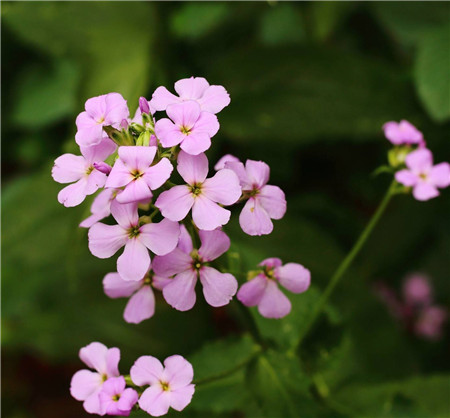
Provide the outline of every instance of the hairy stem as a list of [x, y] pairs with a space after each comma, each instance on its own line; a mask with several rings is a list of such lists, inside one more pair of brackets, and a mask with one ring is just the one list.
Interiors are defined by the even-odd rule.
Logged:
[[383, 199], [367, 225], [350, 251], [341, 263], [331, 278], [327, 286], [315, 308], [309, 321], [300, 336], [297, 347], [298, 349], [305, 337], [311, 329], [313, 325], [320, 315], [339, 281], [350, 266], [363, 247], [385, 210], [395, 192], [396, 181], [394, 180], [391, 184]]

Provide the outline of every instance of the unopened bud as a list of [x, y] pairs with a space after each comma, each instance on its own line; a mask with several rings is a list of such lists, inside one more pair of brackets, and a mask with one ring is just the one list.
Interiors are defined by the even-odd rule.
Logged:
[[111, 166], [104, 162], [94, 162], [93, 164], [94, 168], [103, 173], [107, 175], [111, 172]]
[[122, 119], [121, 123], [120, 124], [120, 128], [124, 130], [128, 129], [128, 127], [129, 125], [127, 120], [126, 119]]
[[139, 100], [139, 106], [141, 113], [145, 113], [148, 114], [150, 113], [150, 109], [149, 104], [146, 98], [142, 97], [140, 97]]

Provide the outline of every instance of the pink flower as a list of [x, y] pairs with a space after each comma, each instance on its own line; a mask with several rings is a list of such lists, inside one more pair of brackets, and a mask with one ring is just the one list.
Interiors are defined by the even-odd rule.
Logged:
[[395, 179], [400, 183], [408, 187], [413, 187], [413, 195], [417, 200], [426, 201], [439, 195], [438, 188], [447, 188], [450, 184], [450, 164], [444, 162], [433, 166], [433, 157], [431, 151], [425, 148], [416, 150], [407, 155], [405, 161], [407, 169], [400, 170], [395, 175]]
[[429, 281], [427, 277], [419, 274], [415, 274], [410, 276], [404, 281], [403, 288], [403, 298], [406, 304], [413, 306], [427, 306], [431, 304], [433, 299], [432, 294], [432, 290]]
[[179, 224], [165, 219], [158, 223], [139, 224], [139, 217], [136, 203], [122, 204], [114, 200], [111, 205], [111, 213], [119, 225], [106, 225], [102, 223], [96, 223], [89, 230], [88, 236], [89, 240], [89, 249], [94, 256], [101, 258], [108, 258], [115, 254], [119, 249], [125, 246], [124, 251], [117, 261], [117, 271], [123, 279], [137, 281], [142, 279], [150, 267], [151, 260], [147, 249], [158, 255], [163, 255], [168, 253], [176, 247], [179, 235]]
[[267, 185], [270, 173], [270, 168], [266, 163], [259, 161], [247, 160], [245, 166], [240, 162], [235, 162], [229, 161], [225, 163], [225, 168], [232, 169], [238, 175], [244, 196], [248, 198], [238, 220], [243, 231], [250, 235], [263, 235], [270, 234], [274, 228], [271, 219], [281, 219], [284, 215], [286, 211], [286, 201], [284, 193], [279, 187], [271, 185]]
[[96, 223], [105, 218], [109, 216], [111, 212], [111, 204], [117, 194], [117, 190], [113, 189], [105, 189], [98, 194], [95, 198], [92, 204], [90, 209], [91, 215], [80, 223], [79, 226], [85, 228], [89, 228]]
[[201, 230], [213, 230], [227, 223], [230, 218], [230, 211], [218, 205], [230, 205], [236, 202], [242, 193], [239, 184], [239, 180], [232, 170], [225, 169], [218, 172], [211, 178], [206, 179], [208, 171], [208, 158], [203, 154], [193, 156], [181, 151], [178, 157], [178, 164], [177, 169], [182, 178], [186, 181], [186, 185], [175, 186], [160, 194], [154, 205], [159, 208], [163, 216], [173, 221], [179, 221], [185, 218], [192, 207], [192, 216], [195, 223]]
[[410, 122], [403, 120], [398, 123], [394, 121], [388, 122], [383, 125], [384, 133], [386, 137], [392, 144], [396, 145], [417, 144], [421, 145], [425, 145], [425, 143], [422, 132], [421, 132], [414, 126]]
[[153, 196], [151, 191], [160, 187], [168, 180], [173, 169], [173, 166], [167, 158], [162, 158], [156, 165], [151, 165], [157, 152], [157, 147], [151, 146], [120, 146], [118, 152], [119, 157], [116, 161], [109, 175], [105, 186], [115, 188], [126, 186], [122, 193], [118, 194], [116, 198], [119, 203], [131, 203], [149, 199]]
[[209, 112], [202, 111], [199, 104], [194, 101], [187, 101], [182, 103], [169, 105], [166, 111], [170, 119], [164, 118], [157, 121], [155, 125], [155, 134], [160, 141], [163, 147], [172, 147], [179, 144], [182, 150], [192, 155], [197, 155], [207, 150], [211, 145], [211, 138], [219, 131], [219, 123], [216, 116]]
[[258, 310], [261, 315], [267, 318], [280, 318], [286, 316], [291, 311], [291, 304], [289, 300], [278, 287], [278, 283], [293, 293], [300, 293], [304, 292], [309, 288], [310, 282], [310, 272], [300, 264], [294, 263], [289, 263], [282, 266], [282, 261], [277, 258], [270, 258], [261, 262], [259, 265], [264, 267], [263, 272], [259, 274], [253, 279], [242, 285], [237, 293], [237, 297], [245, 306], [258, 306]]
[[195, 390], [195, 385], [191, 383], [193, 379], [193, 369], [191, 364], [180, 355], [174, 355], [165, 359], [164, 367], [157, 358], [150, 356], [143, 356], [137, 359], [130, 371], [130, 375], [133, 382], [139, 386], [150, 385], [140, 396], [139, 403], [140, 408], [153, 416], [161, 416], [166, 414], [170, 407], [180, 412], [190, 403]]
[[60, 183], [73, 183], [60, 191], [58, 195], [58, 201], [66, 207], [71, 207], [76, 206], [83, 202], [86, 196], [94, 193], [105, 184], [107, 177], [104, 173], [96, 169], [93, 165], [97, 162], [101, 162], [114, 152], [116, 147], [110, 139], [106, 138], [97, 145], [90, 147], [80, 147], [81, 152], [81, 156], [70, 154], [63, 154], [55, 160], [52, 172], [52, 176], [54, 180]]
[[84, 401], [83, 406], [86, 411], [90, 413], [101, 414], [99, 397], [99, 393], [102, 388], [103, 382], [109, 378], [119, 376], [118, 365], [120, 358], [120, 350], [117, 348], [109, 348], [98, 342], [94, 342], [80, 349], [79, 355], [80, 359], [90, 368], [95, 370], [95, 372], [85, 369], [79, 371], [72, 377], [70, 391], [72, 396], [79, 401]]
[[103, 280], [103, 286], [105, 294], [111, 298], [131, 297], [128, 302], [124, 311], [124, 318], [126, 322], [136, 324], [153, 316], [155, 309], [155, 299], [152, 287], [161, 290], [171, 280], [155, 275], [151, 271], [145, 275], [145, 277], [138, 281], [127, 281], [121, 278], [118, 273], [108, 273]]
[[111, 93], [88, 99], [85, 104], [85, 112], [80, 113], [76, 119], [77, 131], [75, 138], [76, 142], [81, 146], [90, 146], [98, 144], [106, 135], [103, 131], [103, 126], [112, 126], [118, 129], [122, 120], [128, 118], [129, 112], [126, 100], [118, 93]]
[[128, 416], [138, 400], [138, 394], [133, 388], [126, 388], [126, 382], [123, 376], [109, 378], [109, 379], [104, 382], [101, 390], [99, 393], [99, 398], [101, 415]]
[[447, 312], [444, 308], [437, 306], [429, 306], [422, 310], [414, 325], [414, 332], [419, 336], [432, 340], [437, 340], [442, 337], [443, 329], [448, 316]]
[[180, 95], [178, 97], [169, 92], [165, 87], [158, 87], [153, 94], [152, 99], [150, 103], [156, 110], [161, 111], [166, 110], [169, 105], [183, 102], [189, 100], [194, 100], [200, 105], [201, 110], [210, 112], [216, 114], [230, 103], [230, 99], [229, 95], [223, 86], [214, 85], [210, 86], [206, 79], [199, 77], [192, 77], [177, 81], [175, 84], [175, 91]]
[[230, 154], [227, 154], [222, 157], [219, 160], [214, 167], [215, 170], [218, 171], [222, 169], [226, 168], [225, 165], [228, 162], [240, 162], [238, 158]]
[[216, 259], [226, 252], [230, 246], [230, 240], [224, 232], [219, 230], [211, 231], [199, 231], [201, 245], [198, 250], [194, 250], [192, 240], [186, 229], [182, 224], [178, 247], [170, 253], [161, 257], [154, 257], [153, 268], [156, 274], [165, 277], [175, 276], [170, 282], [163, 287], [163, 295], [166, 301], [177, 310], [186, 311], [194, 306], [196, 299], [195, 287], [198, 277], [203, 287], [203, 293], [206, 300], [211, 306], [217, 307], [227, 305], [237, 291], [237, 281], [231, 274], [219, 272], [207, 264]]

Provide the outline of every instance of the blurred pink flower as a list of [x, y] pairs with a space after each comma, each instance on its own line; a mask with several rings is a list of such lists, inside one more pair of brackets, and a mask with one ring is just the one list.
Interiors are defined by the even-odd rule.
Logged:
[[98, 396], [99, 398], [101, 415], [125, 416], [129, 416], [132, 409], [138, 400], [138, 393], [133, 388], [126, 388], [126, 382], [123, 376], [112, 377], [104, 382]]
[[426, 306], [432, 304], [432, 290], [428, 278], [425, 276], [417, 273], [407, 277], [404, 281], [402, 290], [403, 298], [406, 304], [414, 306], [417, 305]]
[[413, 125], [409, 122], [405, 120], [401, 120], [399, 123], [392, 121], [385, 123], [383, 126], [384, 133], [387, 139], [394, 145], [425, 144], [422, 132], [421, 132]]
[[448, 314], [446, 309], [436, 305], [432, 305], [424, 308], [420, 313], [414, 325], [414, 332], [419, 336], [432, 340], [439, 340], [442, 336], [444, 325], [447, 319]]

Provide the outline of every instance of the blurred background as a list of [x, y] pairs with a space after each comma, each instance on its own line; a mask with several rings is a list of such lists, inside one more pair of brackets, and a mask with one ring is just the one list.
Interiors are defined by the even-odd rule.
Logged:
[[[222, 127], [208, 153], [211, 163], [227, 152], [242, 158], [261, 159], [271, 166], [271, 183], [281, 186], [287, 194], [288, 212], [269, 237], [248, 237], [238, 230], [236, 211], [228, 230], [245, 267], [270, 256], [302, 263], [312, 271], [314, 288], [308, 293], [291, 298], [298, 308], [287, 320], [269, 321], [267, 333], [300, 326], [316, 297], [375, 209], [392, 178], [387, 174], [373, 175], [374, 170], [385, 163], [389, 144], [380, 129], [385, 121], [407, 119], [422, 131], [438, 162], [450, 159], [450, 26], [450, 4], [446, 2], [241, 2], [110, 2], [3, 2], [2, 7], [2, 295], [2, 406], [5, 417], [85, 417], [81, 404], [69, 397], [70, 376], [81, 367], [78, 348], [96, 340], [122, 349], [121, 369], [125, 371], [139, 355], [151, 354], [161, 358], [175, 352], [188, 356], [208, 341], [242, 332], [235, 306], [212, 310], [201, 300], [192, 311], [183, 314], [168, 307], [159, 296], [155, 317], [136, 326], [124, 323], [122, 316], [125, 300], [110, 300], [103, 294], [101, 281], [105, 273], [115, 271], [114, 260], [96, 260], [87, 249], [86, 230], [76, 227], [89, 212], [90, 199], [77, 208], [65, 209], [56, 200], [61, 186], [51, 179], [52, 160], [64, 152], [76, 152], [75, 119], [89, 97], [115, 91], [127, 98], [132, 115], [140, 95], [148, 97], [161, 84], [172, 90], [175, 80], [193, 75], [224, 86], [231, 95], [231, 105], [218, 115]], [[395, 198], [365, 249], [332, 298], [333, 304], [304, 345], [302, 356], [307, 368], [317, 371], [317, 387], [338, 407], [326, 416], [448, 416], [448, 329], [445, 325], [436, 339], [417, 335], [409, 325], [394, 318], [380, 292], [380, 286], [400, 296], [403, 279], [411, 272], [423, 272], [433, 286], [435, 304], [449, 306], [450, 193], [446, 189], [439, 198], [423, 203], [405, 195]], [[191, 407], [177, 416], [234, 417], [260, 416], [238, 381], [216, 390], [213, 395], [195, 397]]]

